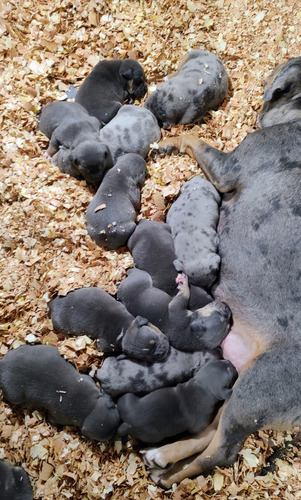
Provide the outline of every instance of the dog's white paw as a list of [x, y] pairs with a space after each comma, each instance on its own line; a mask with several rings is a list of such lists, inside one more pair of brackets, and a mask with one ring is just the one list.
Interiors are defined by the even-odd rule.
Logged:
[[140, 451], [140, 455], [141, 453], [144, 462], [148, 467], [152, 468], [156, 468], [158, 467], [163, 468], [167, 465], [164, 462], [163, 457], [161, 457], [161, 455], [160, 450], [156, 448], [151, 448], [153, 449], [141, 450]]

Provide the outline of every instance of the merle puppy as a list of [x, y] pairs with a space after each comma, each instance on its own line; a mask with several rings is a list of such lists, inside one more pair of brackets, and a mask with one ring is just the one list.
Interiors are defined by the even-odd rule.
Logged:
[[110, 249], [116, 249], [126, 244], [128, 239], [135, 229], [136, 225], [136, 209], [138, 208], [140, 201], [141, 188], [145, 178], [146, 172], [146, 164], [144, 159], [138, 154], [130, 153], [120, 157], [114, 167], [108, 171], [90, 204], [86, 212], [87, 230], [90, 236], [97, 245]]
[[217, 107], [221, 104], [225, 97], [228, 89], [228, 77], [224, 66], [219, 58], [210, 52], [199, 50], [191, 50], [180, 63], [178, 71], [166, 81], [154, 92], [146, 99], [145, 107], [153, 113], [164, 128], [168, 128], [173, 125], [180, 124], [185, 124], [200, 121], [209, 110]]
[[122, 303], [117, 301], [105, 291], [97, 287], [83, 287], [70, 292], [65, 296], [58, 296], [49, 304], [52, 322], [56, 331], [69, 335], [86, 335], [93, 339], [97, 339], [97, 347], [105, 353], [124, 353], [134, 358], [150, 361], [161, 360], [167, 356], [169, 349], [169, 344], [167, 339], [158, 328], [153, 325], [146, 319], [139, 316], [135, 318], [130, 314]]
[[96, 384], [90, 376], [80, 373], [60, 355], [57, 347], [46, 345], [23, 345], [15, 349], [10, 350], [0, 361], [0, 385], [5, 399], [14, 404], [23, 404], [37, 409], [41, 408], [47, 410], [47, 419], [53, 425], [73, 425], [79, 427], [83, 435], [90, 439], [100, 441], [111, 439], [114, 435], [120, 420], [116, 406], [110, 396], [97, 388]]
[[100, 123], [96, 118], [90, 116], [86, 110], [79, 104], [74, 102], [60, 102], [52, 102], [43, 108], [40, 115], [39, 128], [41, 132], [47, 136], [50, 140], [48, 148], [45, 154], [46, 158], [50, 159], [61, 171], [77, 178], [83, 178], [89, 182], [94, 183], [100, 183], [106, 171], [113, 166], [113, 162], [109, 148], [106, 144], [102, 143], [99, 137]]
[[75, 101], [79, 103], [86, 108], [90, 115], [95, 116], [101, 124], [107, 124], [117, 113], [122, 105], [126, 102], [132, 103], [136, 98], [140, 98], [144, 96], [147, 90], [147, 85], [143, 68], [137, 61], [129, 58], [122, 60], [102, 60], [97, 64], [83, 82], [75, 96]]
[[159, 389], [140, 398], [131, 393], [123, 395], [117, 402], [117, 406], [122, 422], [117, 430], [120, 436], [130, 435], [146, 443], [153, 443], [162, 441], [166, 437], [174, 436], [183, 432], [194, 434], [204, 431], [213, 420], [220, 403], [230, 397], [232, 385], [237, 377], [237, 373], [231, 362], [224, 360], [209, 362], [197, 372], [195, 376], [188, 381], [173, 387]]

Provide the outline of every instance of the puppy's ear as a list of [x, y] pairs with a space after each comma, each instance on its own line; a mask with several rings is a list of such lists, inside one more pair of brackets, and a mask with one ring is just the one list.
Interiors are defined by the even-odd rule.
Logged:
[[76, 154], [73, 153], [75, 152], [71, 152], [68, 157], [68, 158], [70, 162], [73, 166], [78, 167], [79, 163], [79, 160]]
[[120, 72], [121, 76], [123, 76], [126, 80], [130, 80], [133, 79], [133, 69], [128, 67], [128, 68], [121, 69], [123, 68], [121, 68]]
[[144, 326], [148, 324], [148, 320], [147, 319], [140, 316], [137, 316], [135, 320], [136, 324], [140, 327]]

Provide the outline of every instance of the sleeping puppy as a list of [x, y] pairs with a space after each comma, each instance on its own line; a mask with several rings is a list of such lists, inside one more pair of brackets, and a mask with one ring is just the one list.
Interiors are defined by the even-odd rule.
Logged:
[[64, 102], [60, 101], [51, 103], [43, 108], [40, 115], [39, 130], [49, 138], [50, 142], [47, 150], [45, 154], [46, 158], [50, 159], [61, 171], [77, 178], [83, 178], [87, 181], [93, 183], [100, 183], [106, 171], [113, 166], [113, 163], [110, 151], [107, 145], [101, 142], [99, 137], [100, 123], [96, 118], [90, 116], [86, 110], [79, 104], [74, 102]]
[[153, 324], [157, 326], [168, 338], [170, 345], [178, 349], [186, 351], [194, 351], [206, 349], [212, 349], [220, 345], [226, 336], [230, 328], [231, 311], [223, 302], [213, 301], [193, 311], [188, 309], [190, 294], [190, 290], [187, 277], [183, 274], [177, 276], [178, 294], [173, 298], [161, 290], [153, 287], [151, 277], [144, 271], [136, 269], [129, 269], [127, 278], [120, 283], [118, 290], [118, 297], [131, 314], [144, 316]]
[[216, 279], [220, 263], [220, 258], [217, 253], [218, 237], [216, 231], [217, 224], [219, 219], [219, 212], [220, 196], [212, 184], [201, 176], [197, 175], [188, 181], [182, 186], [179, 196], [170, 208], [167, 214], [166, 220], [170, 227], [172, 236], [174, 240], [176, 258], [174, 264], [177, 271], [185, 273], [189, 278], [190, 283], [200, 286], [210, 287]]
[[169, 348], [168, 341], [158, 328], [151, 324], [144, 318], [132, 316], [121, 302], [116, 301], [113, 297], [103, 290], [97, 287], [85, 287], [71, 291], [65, 296], [57, 296], [50, 304], [49, 308], [54, 329], [59, 332], [68, 335], [86, 335], [93, 339], [97, 339], [97, 347], [105, 353], [124, 353], [135, 358], [149, 361], [162, 360], [167, 356]]
[[116, 165], [108, 171], [90, 204], [86, 212], [87, 228], [88, 233], [97, 245], [110, 249], [116, 249], [126, 244], [128, 239], [135, 229], [136, 225], [136, 209], [138, 208], [140, 201], [141, 188], [145, 178], [146, 172], [146, 164], [144, 159], [138, 154], [130, 153], [124, 155], [118, 159]]
[[144, 96], [147, 90], [147, 85], [143, 68], [136, 60], [130, 59], [122, 60], [103, 60], [98, 63], [84, 81], [77, 92], [74, 100], [86, 108], [90, 115], [95, 116], [101, 124], [106, 124], [114, 117], [125, 102], [132, 103], [136, 98], [140, 98]]
[[259, 115], [259, 122], [262, 127], [271, 126], [275, 124], [301, 119], [301, 57], [294, 57], [276, 67], [268, 77], [265, 82], [263, 99], [264, 103], [263, 107]]
[[100, 382], [103, 389], [114, 398], [126, 393], [131, 393], [143, 395], [160, 388], [172, 386], [188, 380], [195, 375], [198, 370], [212, 360], [217, 360], [221, 359], [221, 349], [190, 352], [180, 351], [171, 347], [167, 357], [163, 362], [159, 362], [149, 363], [128, 358], [124, 359], [120, 359], [112, 356], [106, 358], [102, 366], [97, 372], [96, 377]]
[[145, 105], [155, 116], [164, 129], [177, 124], [185, 124], [200, 121], [209, 109], [213, 109], [219, 106], [226, 96], [228, 89], [228, 77], [225, 69], [220, 59], [210, 52], [198, 50], [191, 50], [180, 63], [178, 71], [166, 81], [154, 92], [146, 99]]
[[205, 430], [213, 420], [221, 401], [228, 399], [231, 393], [231, 387], [237, 377], [237, 373], [231, 362], [224, 360], [209, 362], [197, 372], [195, 376], [188, 381], [173, 387], [159, 389], [140, 398], [130, 393], [123, 395], [117, 402], [117, 406], [122, 422], [118, 429], [119, 436], [130, 435], [146, 443], [153, 443], [160, 442], [165, 438], [185, 432], [196, 434]]
[[29, 477], [25, 470], [22, 467], [14, 466], [9, 462], [5, 460], [0, 460], [0, 486], [1, 500], [33, 500], [33, 492]]
[[126, 153], [136, 153], [145, 158], [149, 151], [151, 144], [159, 140], [161, 136], [161, 132], [156, 119], [154, 115], [145, 108], [133, 105], [124, 105], [120, 109], [115, 117], [104, 127], [100, 131], [100, 140], [109, 147], [114, 163], [115, 163], [118, 157]]
[[47, 419], [53, 425], [73, 425], [79, 427], [83, 435], [90, 439], [100, 441], [111, 439], [114, 435], [120, 420], [116, 406], [109, 395], [99, 390], [91, 377], [78, 372], [74, 366], [61, 357], [56, 347], [47, 345], [23, 345], [15, 349], [10, 350], [0, 361], [0, 384], [4, 398], [13, 404], [23, 404], [37, 409], [41, 408], [47, 410]]

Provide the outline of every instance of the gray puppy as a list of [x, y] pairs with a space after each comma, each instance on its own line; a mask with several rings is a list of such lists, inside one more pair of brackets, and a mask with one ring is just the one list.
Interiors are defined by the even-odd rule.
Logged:
[[224, 99], [228, 90], [228, 77], [224, 66], [219, 58], [210, 52], [198, 50], [191, 50], [180, 63], [178, 71], [166, 81], [154, 92], [146, 99], [145, 107], [151, 111], [162, 125], [164, 129], [177, 124], [185, 124], [200, 121], [209, 110], [218, 107]]
[[264, 103], [263, 107], [259, 115], [259, 122], [262, 127], [265, 127], [298, 119], [301, 119], [301, 57], [295, 57], [277, 66], [267, 78], [265, 82], [263, 99]]
[[154, 115], [145, 108], [133, 105], [123, 105], [114, 118], [104, 127], [100, 131], [100, 141], [108, 145], [115, 164], [118, 157], [126, 153], [136, 153], [145, 158], [149, 151], [151, 144], [159, 140], [161, 136], [161, 132], [156, 119]]
[[92, 378], [87, 375], [79, 373], [74, 366], [61, 357], [57, 348], [53, 346], [43, 345], [24, 345], [9, 351], [0, 361], [0, 385], [2, 389], [4, 398], [13, 404], [23, 404], [37, 409], [41, 408], [47, 410], [47, 419], [53, 425], [73, 425], [79, 427], [83, 435], [90, 439], [100, 441], [111, 439], [114, 435], [120, 420], [116, 406], [109, 395], [98, 389]]
[[144, 271], [136, 269], [129, 269], [127, 278], [118, 287], [118, 297], [133, 315], [143, 315], [164, 333], [172, 346], [178, 349], [192, 351], [207, 349], [212, 349], [220, 345], [226, 336], [230, 328], [231, 311], [223, 302], [215, 301], [193, 311], [188, 309], [190, 294], [190, 290], [187, 277], [179, 274], [177, 280], [179, 292], [174, 299], [161, 290], [153, 287], [151, 277]]
[[208, 287], [212, 285], [216, 278], [220, 263], [220, 258], [217, 252], [218, 238], [216, 229], [219, 218], [219, 212], [220, 196], [212, 184], [201, 176], [195, 176], [184, 184], [180, 191], [180, 195], [170, 208], [167, 214], [166, 220], [170, 227], [172, 236], [174, 240], [175, 252], [177, 257], [174, 264], [178, 272], [183, 272], [189, 277], [190, 283], [200, 286]]
[[129, 392], [137, 394], [145, 394], [163, 387], [173, 386], [181, 382], [186, 381], [195, 375], [198, 370], [207, 363], [213, 360], [218, 360], [222, 357], [220, 349], [191, 352], [180, 351], [171, 347], [167, 357], [163, 362], [148, 363], [131, 359], [121, 359], [111, 356], [105, 359], [103, 365], [97, 372], [96, 378], [100, 381], [102, 388], [114, 398]]
[[60, 102], [52, 102], [43, 108], [40, 115], [39, 128], [41, 132], [47, 136], [50, 140], [49, 146], [45, 154], [46, 158], [50, 159], [61, 171], [77, 178], [83, 178], [89, 182], [94, 183], [99, 183], [102, 179], [106, 171], [113, 166], [113, 163], [110, 151], [107, 145], [101, 142], [99, 137], [100, 123], [96, 118], [89, 116], [88, 112], [79, 104], [74, 102]]
[[195, 376], [187, 382], [181, 383], [174, 387], [162, 388], [140, 398], [130, 393], [123, 395], [117, 402], [117, 406], [122, 422], [117, 431], [119, 435], [123, 436], [128, 434], [146, 443], [153, 443], [161, 441], [165, 438], [185, 432], [193, 434], [200, 433], [206, 429], [212, 421], [221, 402], [229, 398], [232, 385], [237, 377], [237, 373], [231, 362], [224, 360], [209, 362], [197, 372]]
[[130, 153], [119, 158], [116, 164], [105, 176], [102, 183], [88, 207], [86, 214], [87, 224], [87, 229], [90, 236], [99, 246], [111, 249], [116, 249], [126, 244], [128, 239], [135, 229], [136, 225], [136, 209], [138, 208], [140, 201], [141, 188], [145, 178], [146, 172], [146, 164], [144, 159], [138, 154]]
[[68, 335], [86, 335], [93, 339], [97, 339], [98, 348], [107, 354], [112, 352], [123, 353], [135, 358], [149, 361], [162, 360], [167, 356], [169, 349], [169, 344], [167, 339], [158, 328], [151, 324], [144, 318], [132, 316], [121, 302], [117, 301], [105, 291], [97, 287], [85, 287], [69, 292], [65, 297], [57, 296], [50, 304], [51, 319], [55, 330]]
[[84, 81], [75, 96], [75, 101], [79, 103], [86, 108], [90, 115], [96, 116], [101, 124], [107, 124], [117, 113], [122, 105], [126, 102], [132, 103], [134, 99], [143, 97], [147, 90], [144, 71], [141, 65], [136, 60], [130, 59], [120, 60], [103, 60], [98, 63]]
[[33, 500], [33, 492], [29, 477], [25, 470], [22, 467], [14, 466], [9, 462], [5, 460], [0, 460], [0, 490], [1, 500]]

